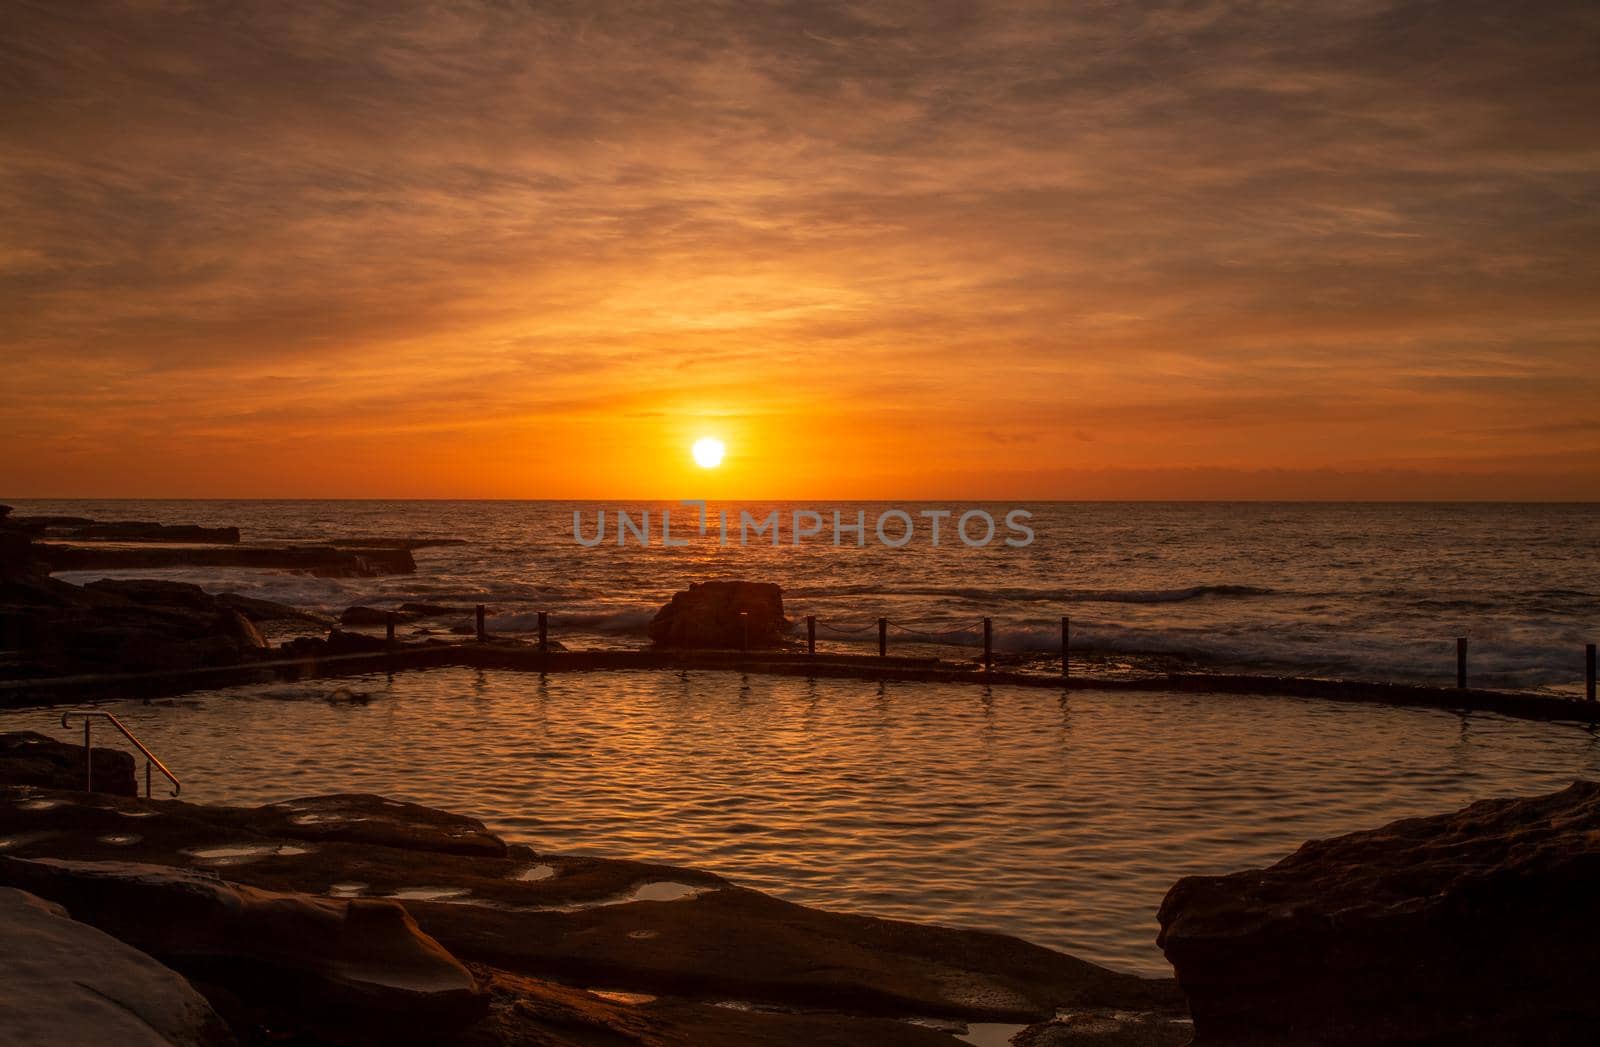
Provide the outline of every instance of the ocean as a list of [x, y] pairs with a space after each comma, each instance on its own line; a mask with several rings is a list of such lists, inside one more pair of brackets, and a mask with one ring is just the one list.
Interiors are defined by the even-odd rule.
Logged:
[[[1074, 651], [1087, 673], [1176, 668], [1445, 684], [1454, 682], [1456, 637], [1468, 637], [1470, 678], [1475, 685], [1563, 693], [1582, 692], [1583, 645], [1600, 637], [1600, 504], [1288, 503], [711, 503], [734, 521], [732, 542], [724, 547], [714, 523], [703, 537], [693, 527], [697, 510], [674, 503], [424, 501], [16, 501], [16, 511], [240, 526], [246, 541], [313, 540], [366, 535], [464, 539], [467, 544], [418, 549], [416, 574], [344, 580], [248, 570], [127, 571], [131, 575], [173, 578], [334, 613], [354, 604], [385, 605], [405, 600], [488, 604], [496, 633], [529, 634], [539, 610], [550, 612], [552, 636], [574, 646], [638, 646], [656, 609], [690, 581], [735, 577], [779, 583], [791, 618], [815, 614], [826, 647], [876, 649], [876, 617], [889, 617], [893, 650], [971, 658], [981, 642], [981, 619], [993, 618], [996, 648], [1006, 660], [1047, 669], [1058, 652], [1061, 615], [1071, 616]], [[979, 549], [952, 539], [953, 520], [972, 508], [988, 511], [1000, 525], [996, 540]], [[894, 549], [877, 540], [872, 521], [898, 508], [919, 524], [908, 544]], [[737, 516], [764, 517], [775, 508], [784, 526], [778, 547], [766, 535], [738, 545]], [[616, 544], [615, 512], [651, 516], [652, 544]], [[849, 521], [865, 512], [865, 544], [832, 543], [833, 510]], [[1004, 515], [1015, 508], [1030, 512], [1031, 545], [1006, 545]], [[792, 513], [813, 508], [827, 521], [820, 535], [792, 542]], [[574, 512], [591, 540], [598, 511], [609, 516], [605, 541], [588, 548], [575, 540]], [[933, 546], [922, 512], [950, 509], [941, 544]], [[660, 544], [662, 512], [671, 511], [678, 548]], [[61, 576], [79, 582], [108, 572]]]

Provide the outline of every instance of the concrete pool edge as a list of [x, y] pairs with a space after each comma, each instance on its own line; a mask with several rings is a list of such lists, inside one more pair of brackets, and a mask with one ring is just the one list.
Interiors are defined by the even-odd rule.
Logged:
[[399, 647], [392, 651], [253, 662], [169, 672], [85, 675], [0, 681], [0, 708], [21, 708], [93, 700], [170, 696], [199, 689], [280, 680], [320, 679], [449, 667], [535, 673], [677, 670], [723, 671], [820, 678], [1023, 687], [1059, 691], [1139, 692], [1162, 691], [1286, 697], [1499, 714], [1526, 720], [1600, 723], [1600, 702], [1526, 692], [1251, 674], [1153, 673], [1136, 677], [1055, 676], [979, 667], [934, 659], [853, 655], [809, 655], [793, 652], [630, 650], [606, 651], [544, 651], [515, 641]]

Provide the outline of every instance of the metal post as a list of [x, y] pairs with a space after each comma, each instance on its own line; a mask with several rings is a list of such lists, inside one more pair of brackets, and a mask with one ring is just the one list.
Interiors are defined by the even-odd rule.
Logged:
[[485, 605], [479, 603], [475, 608], [476, 624], [476, 634], [477, 642], [482, 643], [486, 642], [485, 611]]
[[1468, 639], [1460, 636], [1457, 640], [1457, 689], [1467, 689], [1467, 675], [1466, 666]]
[[145, 771], [146, 783], [146, 799], [150, 799], [152, 795], [152, 785], [151, 762], [147, 759]]
[[1596, 701], [1596, 644], [1590, 642], [1586, 647], [1586, 699], [1591, 702]]
[[740, 647], [741, 651], [748, 651], [749, 647], [749, 612], [744, 610], [739, 611], [740, 625]]
[[983, 658], [985, 671], [992, 669], [992, 621], [991, 617], [984, 617], [983, 622], [983, 641], [984, 651]]
[[1069, 617], [1064, 615], [1061, 618], [1061, 673], [1064, 678], [1070, 676], [1069, 664], [1070, 634]]
[[84, 724], [84, 744], [86, 763], [86, 777], [85, 792], [92, 792], [92, 759], [91, 736], [91, 725], [90, 718], [86, 716]]
[[548, 652], [548, 612], [544, 611], [539, 611], [537, 616], [538, 630], [538, 641], [541, 652]]
[[807, 629], [807, 643], [808, 655], [814, 656], [816, 652], [816, 624], [814, 615], [806, 615]]
[[879, 656], [885, 658], [887, 650], [887, 617], [879, 617], [878, 622], [879, 646]]

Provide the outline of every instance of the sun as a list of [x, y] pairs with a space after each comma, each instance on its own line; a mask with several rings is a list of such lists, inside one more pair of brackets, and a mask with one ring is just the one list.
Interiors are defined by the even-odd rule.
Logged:
[[692, 453], [695, 463], [703, 468], [714, 468], [720, 465], [723, 459], [725, 451], [724, 445], [721, 441], [711, 437], [704, 437], [695, 442], [692, 448]]

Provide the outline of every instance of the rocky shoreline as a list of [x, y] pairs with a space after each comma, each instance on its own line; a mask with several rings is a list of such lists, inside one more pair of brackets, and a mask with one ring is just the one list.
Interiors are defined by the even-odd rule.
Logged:
[[[137, 797], [131, 756], [97, 749], [96, 793], [80, 792], [84, 750], [39, 734], [0, 735], [0, 936], [12, 951], [34, 942], [48, 957], [0, 977], [28, 987], [27, 1020], [57, 1033], [32, 1042], [147, 1042], [113, 1035], [131, 1012], [165, 1044], [698, 1044], [1010, 1044], [1016, 1047], [1488, 1047], [1505, 1043], [1586, 1046], [1600, 1015], [1593, 993], [1596, 843], [1600, 838], [1600, 784], [1585, 781], [1547, 797], [1479, 802], [1463, 810], [1312, 843], [1267, 869], [1179, 880], [1160, 907], [1161, 943], [1177, 979], [1140, 979], [1002, 935], [819, 910], [782, 901], [696, 869], [543, 851], [502, 840], [474, 818], [374, 795], [308, 796], [248, 809]], [[18, 1043], [16, 1014], [0, 1005], [0, 1039]], [[82, 1006], [85, 987], [115, 1008]]]
[[[346, 795], [300, 798], [256, 808], [232, 808], [51, 788], [28, 777], [0, 789], [0, 885], [35, 896], [177, 973], [210, 1005], [177, 1043], [214, 1043], [219, 1020], [237, 1042], [503, 1044], [952, 1044], [971, 1027], [1002, 1026], [1017, 1042], [1180, 1045], [1191, 1035], [1177, 984], [1128, 976], [1002, 935], [820, 911], [774, 899], [701, 871], [635, 862], [543, 853], [503, 842], [473, 819], [376, 796]], [[12, 736], [7, 751], [74, 747], [38, 737]], [[1090, 1039], [1051, 1039], [1074, 1025], [1103, 1030]], [[0, 780], [18, 780], [18, 764], [0, 755]]]

